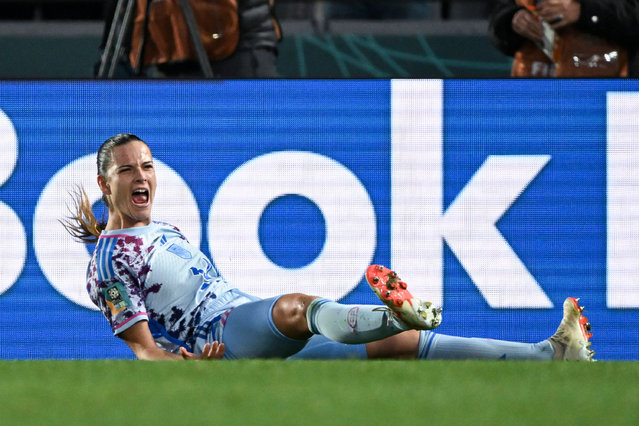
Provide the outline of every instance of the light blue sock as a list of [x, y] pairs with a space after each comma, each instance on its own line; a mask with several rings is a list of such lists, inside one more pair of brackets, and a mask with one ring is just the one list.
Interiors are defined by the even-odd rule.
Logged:
[[406, 330], [405, 326], [397, 321], [386, 307], [374, 305], [345, 305], [327, 299], [319, 298], [313, 300], [309, 305], [307, 311], [307, 321], [309, 329], [315, 334], [320, 334], [330, 339], [341, 343], [354, 344], [360, 344], [382, 339], [399, 333]]
[[548, 340], [533, 344], [522, 343], [482, 338], [470, 338], [451, 336], [425, 331], [420, 331], [418, 358], [430, 360], [464, 360], [468, 359], [543, 360], [552, 360], [554, 353], [554, 349]]

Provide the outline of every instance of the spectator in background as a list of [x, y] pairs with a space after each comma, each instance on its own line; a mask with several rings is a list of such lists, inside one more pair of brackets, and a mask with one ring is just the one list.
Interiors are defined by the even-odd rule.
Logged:
[[512, 75], [516, 77], [639, 77], [639, 0], [499, 0], [490, 19], [490, 29], [494, 45], [505, 54], [514, 57]]
[[[234, 7], [237, 3], [237, 11], [233, 10], [235, 16], [224, 13], [223, 17], [233, 16], [234, 26], [233, 33], [237, 32], [234, 47], [230, 55], [218, 60], [214, 59], [210, 61], [214, 76], [220, 78], [272, 78], [277, 77], [276, 61], [277, 57], [277, 46], [281, 38], [281, 31], [273, 10], [274, 0], [231, 0], [223, 2]], [[168, 60], [152, 61], [152, 67], [142, 67], [141, 74], [153, 77], [181, 78], [202, 77], [203, 73], [196, 58], [193, 54], [192, 57], [184, 60]], [[154, 0], [150, 8], [157, 7], [162, 11], [150, 12], [151, 17], [155, 13], [159, 14], [177, 10], [177, 0]], [[105, 46], [114, 12], [116, 0], [109, 0], [107, 7], [107, 22], [104, 33], [102, 47]], [[170, 24], [166, 21], [158, 23], [158, 28], [163, 29], [167, 32], [163, 37], [174, 36], [172, 29], [176, 23], [183, 24], [182, 18], [171, 17]], [[133, 69], [135, 65], [132, 59], [123, 64], [122, 69], [127, 69], [130, 76], [134, 75]], [[148, 30], [146, 34], [145, 49], [149, 48], [154, 39], [152, 30]], [[200, 17], [194, 3], [206, 3], [206, 0], [191, 3], [197, 21]], [[170, 43], [163, 46], [159, 43], [153, 48], [160, 49], [177, 45]], [[137, 9], [138, 21], [144, 17], [145, 12]], [[130, 59], [136, 55], [131, 53], [131, 41], [127, 41]], [[229, 29], [229, 22], [220, 22], [219, 27]], [[138, 9], [146, 4], [145, 0], [137, 2]], [[133, 46], [137, 46], [134, 28]], [[182, 38], [188, 37], [188, 33], [184, 29]], [[171, 56], [176, 52], [164, 52], [167, 56]], [[165, 6], [172, 2], [172, 7]]]
[[[211, 62], [214, 75], [221, 78], [273, 78], [277, 77], [276, 61], [277, 57], [277, 46], [281, 38], [281, 30], [273, 10], [274, 0], [237, 0], [239, 21], [239, 41], [235, 52], [227, 58]], [[201, 76], [200, 66], [195, 60], [182, 63], [158, 65], [159, 77], [178, 77]]]

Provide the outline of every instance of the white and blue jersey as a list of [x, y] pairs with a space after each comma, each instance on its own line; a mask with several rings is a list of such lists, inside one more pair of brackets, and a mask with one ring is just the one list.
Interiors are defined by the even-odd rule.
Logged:
[[146, 320], [158, 346], [176, 354], [182, 346], [199, 354], [205, 343], [221, 339], [221, 330], [231, 309], [239, 305], [259, 299], [246, 295], [224, 280], [209, 259], [198, 249], [190, 244], [177, 228], [161, 222], [152, 222], [148, 226], [102, 232], [88, 267], [87, 276], [87, 289], [91, 299], [106, 317], [115, 336], [140, 321]]

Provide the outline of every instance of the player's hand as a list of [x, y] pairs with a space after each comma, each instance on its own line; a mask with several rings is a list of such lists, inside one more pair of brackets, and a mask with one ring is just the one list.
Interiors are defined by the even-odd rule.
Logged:
[[180, 354], [184, 360], [211, 360], [222, 359], [225, 351], [225, 345], [216, 341], [205, 344], [201, 355], [198, 356], [188, 351], [186, 348], [182, 347], [180, 349]]
[[553, 29], [560, 28], [575, 23], [579, 18], [581, 10], [581, 6], [579, 2], [575, 0], [544, 0], [537, 5], [537, 12], [542, 19], [550, 24]]
[[539, 20], [533, 13], [526, 9], [521, 9], [514, 14], [512, 21], [512, 27], [515, 32], [533, 41], [541, 41], [543, 34], [543, 30], [541, 22]]

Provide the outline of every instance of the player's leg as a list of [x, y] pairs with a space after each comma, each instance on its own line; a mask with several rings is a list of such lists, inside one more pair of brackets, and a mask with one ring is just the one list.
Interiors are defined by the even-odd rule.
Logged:
[[420, 339], [420, 335], [431, 332], [423, 330], [409, 330], [404, 332], [379, 341], [371, 342], [366, 344], [367, 359], [413, 359], [418, 358], [418, 352]]
[[[427, 331], [403, 333], [389, 339], [367, 344], [367, 349], [370, 358], [382, 357], [387, 358], [404, 357], [414, 354], [423, 359], [554, 359], [572, 359], [591, 360], [593, 354], [588, 343], [590, 325], [585, 318], [581, 316], [582, 309], [577, 304], [576, 299], [568, 298], [564, 304], [564, 317], [559, 328], [553, 337], [541, 342], [532, 344], [489, 339], [456, 337], [432, 333]], [[416, 304], [410, 295], [402, 295], [407, 285], [398, 278], [396, 273], [380, 265], [374, 265], [368, 268], [366, 275], [368, 283], [382, 301], [404, 322], [413, 323], [432, 313], [439, 313], [432, 310], [429, 304], [420, 305], [419, 300]], [[429, 330], [425, 327], [411, 327], [416, 329]]]
[[578, 305], [578, 299], [567, 298], [564, 303], [564, 316], [555, 334], [547, 340], [532, 344], [481, 338], [469, 338], [452, 336], [425, 331], [410, 330], [381, 340], [361, 345], [345, 345], [323, 339], [297, 353], [293, 359], [346, 359], [350, 358], [371, 359], [379, 359], [416, 358], [428, 360], [466, 360], [470, 359], [537, 360], [574, 360], [591, 361], [594, 353], [590, 348], [590, 325], [586, 317], [582, 315], [583, 308]]
[[388, 358], [397, 359], [409, 359], [414, 358], [432, 360], [504, 359], [513, 360], [551, 360], [554, 352], [550, 343], [546, 341], [535, 344], [530, 344], [479, 338], [468, 338], [444, 335], [427, 331], [410, 330], [387, 339], [366, 344], [368, 359]]
[[548, 339], [538, 343], [531, 344], [479, 338], [465, 338], [425, 332], [420, 334], [419, 345], [419, 358], [426, 359], [500, 359], [523, 360], [569, 360], [592, 361], [595, 352], [590, 349], [590, 325], [586, 317], [582, 315], [583, 308], [578, 305], [578, 299], [568, 298], [563, 303], [563, 318], [555, 334]]
[[[344, 305], [327, 300], [301, 294], [288, 294], [279, 297], [249, 302], [235, 307], [224, 320], [216, 323], [221, 330], [216, 336], [225, 346], [225, 358], [233, 359], [242, 358], [282, 358], [291, 356], [302, 349], [313, 334], [321, 334], [336, 345], [324, 344], [321, 349], [315, 344], [305, 352], [308, 358], [317, 358], [319, 353], [324, 358], [362, 357], [365, 352], [364, 346], [357, 348], [352, 345], [341, 345], [349, 347], [340, 347], [335, 341], [346, 343], [362, 343], [384, 338], [402, 332], [407, 326], [396, 320], [387, 308], [373, 305]], [[317, 301], [311, 314], [308, 306]]]
[[467, 338], [434, 333], [430, 331], [418, 331], [412, 330], [378, 342], [373, 342], [366, 345], [368, 358], [391, 358], [416, 356], [421, 359], [435, 360], [440, 359], [494, 359], [517, 360], [571, 360], [592, 361], [595, 352], [590, 349], [590, 325], [586, 317], [582, 315], [583, 307], [578, 306], [578, 299], [568, 298], [564, 301], [563, 310], [563, 318], [555, 334], [548, 339], [541, 342], [532, 344], [481, 338]]
[[[410, 330], [378, 341], [366, 343], [365, 348], [366, 359], [394, 359], [463, 360], [473, 359], [544, 360], [552, 360], [554, 351], [548, 340], [535, 344], [530, 344], [478, 338], [467, 338], [437, 334], [430, 331]], [[295, 355], [295, 359], [308, 359], [363, 358], [361, 345], [341, 345], [334, 342], [330, 343], [325, 342], [308, 349], [303, 349], [299, 354]]]
[[381, 340], [362, 344], [345, 344], [334, 341], [320, 335], [316, 335], [311, 338], [306, 346], [299, 352], [290, 357], [291, 360], [310, 359], [411, 359], [417, 358], [420, 335], [420, 331], [410, 330], [386, 338]]
[[324, 336], [336, 342], [352, 344], [359, 344], [381, 339], [401, 332], [411, 328], [396, 318], [388, 308], [375, 305], [346, 305], [327, 299], [296, 293], [284, 295], [278, 298], [272, 310], [272, 322], [282, 334], [288, 337], [298, 339], [307, 339], [314, 334]]
[[533, 344], [483, 338], [471, 338], [452, 336], [429, 332], [425, 332], [419, 335], [418, 358], [430, 360], [466, 360], [471, 359], [494, 360], [553, 360], [554, 349], [548, 340]]
[[400, 280], [396, 273], [380, 265], [373, 265], [367, 269], [365, 278], [378, 297], [385, 303], [386, 307], [371, 305], [344, 305], [325, 299], [317, 298], [310, 301], [307, 310], [306, 318], [309, 330], [315, 334], [320, 334], [338, 342], [352, 344], [359, 344], [384, 339], [410, 329], [433, 329], [441, 324], [441, 309], [434, 307], [428, 302], [424, 302], [414, 297], [407, 289], [407, 284]]
[[410, 329], [433, 329], [441, 323], [441, 309], [432, 307], [430, 303], [422, 301], [412, 296], [405, 283], [401, 281], [395, 272], [378, 265], [373, 265], [366, 270], [366, 280], [374, 291], [387, 306], [367, 305], [345, 305], [326, 299], [297, 293], [284, 295], [278, 298], [272, 309], [272, 322], [283, 335], [296, 339], [307, 339], [313, 334], [318, 334], [340, 343], [359, 344], [383, 339]]
[[472, 359], [491, 360], [552, 360], [554, 352], [548, 340], [535, 344], [530, 344], [478, 338], [468, 338], [444, 335], [426, 331], [409, 330], [381, 340], [360, 345], [347, 345], [328, 340], [320, 341], [306, 347], [290, 359], [406, 359], [441, 360], [468, 360]]
[[288, 360], [306, 360], [311, 359], [315, 360], [356, 359], [365, 360], [368, 358], [367, 351], [367, 344], [344, 344], [331, 340], [324, 336], [320, 335], [313, 335], [304, 348], [295, 354], [289, 357]]
[[[441, 309], [433, 307], [427, 302], [423, 302], [412, 296], [404, 282], [400, 280], [396, 273], [382, 266], [372, 265], [367, 269], [365, 278], [375, 293], [388, 306], [364, 305], [343, 305], [323, 298], [311, 298], [306, 311], [307, 328], [314, 333], [330, 338], [332, 340], [315, 338], [299, 353], [290, 358], [295, 359], [380, 358], [416, 358], [419, 338], [419, 333], [403, 333], [411, 329], [433, 329], [441, 323]], [[283, 326], [292, 317], [286, 313], [296, 310], [290, 307], [282, 310]], [[279, 299], [284, 307], [287, 303], [295, 304], [294, 294]]]
[[[297, 293], [269, 299], [254, 301], [240, 305], [234, 308], [223, 321], [218, 321], [216, 327], [221, 329], [214, 335], [226, 346], [225, 358], [258, 358], [289, 357], [302, 349], [313, 334], [319, 334], [338, 342], [356, 344], [381, 339], [405, 331], [408, 327], [396, 318], [388, 308], [375, 305], [344, 305], [328, 300]], [[324, 357], [341, 357], [340, 352], [349, 353], [344, 357], [350, 357], [354, 353], [357, 358], [366, 350], [362, 347], [356, 348], [351, 345], [348, 349], [329, 345], [320, 350]], [[311, 357], [318, 353], [317, 348], [312, 348], [306, 353]]]
[[[231, 359], [244, 358], [283, 358], [291, 356], [303, 348], [310, 337], [320, 332], [311, 333], [310, 329], [319, 330], [328, 338], [344, 342], [361, 343], [386, 337], [404, 331], [407, 327], [392, 317], [388, 309], [378, 306], [360, 306], [344, 305], [327, 300], [301, 294], [290, 294], [282, 296], [243, 304], [233, 308], [225, 319], [216, 322], [216, 333], [211, 335], [211, 339], [216, 338], [225, 344], [225, 358]], [[359, 357], [366, 352], [363, 347], [357, 348], [351, 345], [341, 345], [349, 348], [338, 347], [336, 342], [330, 341], [336, 345], [329, 344], [320, 349], [315, 345], [306, 352], [307, 358], [317, 358], [316, 354], [321, 353], [323, 358], [338, 358], [355, 356]], [[308, 307], [316, 300], [319, 300], [310, 316]], [[307, 320], [307, 315], [313, 318]]]
[[500, 359], [515, 360], [553, 360], [553, 349], [548, 340], [537, 344], [529, 344], [496, 340], [475, 338], [467, 338], [438, 334], [428, 331], [409, 330], [380, 340], [360, 345], [347, 345], [328, 340], [320, 340], [309, 345], [290, 358], [293, 359], [407, 359], [440, 360]]

